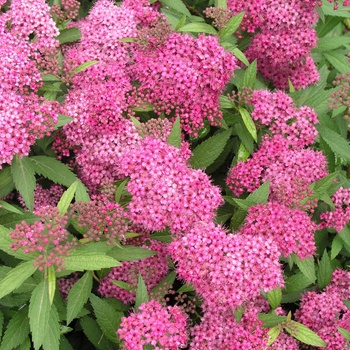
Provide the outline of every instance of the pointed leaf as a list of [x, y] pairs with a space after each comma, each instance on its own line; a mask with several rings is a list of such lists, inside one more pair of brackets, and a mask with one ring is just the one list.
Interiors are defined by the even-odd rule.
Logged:
[[245, 55], [244, 54], [240, 49], [236, 48], [234, 48], [233, 51], [234, 56], [243, 63], [247, 66], [249, 66], [249, 62]]
[[33, 266], [33, 261], [29, 261], [27, 262], [23, 262], [18, 265], [7, 274], [5, 278], [1, 280], [0, 285], [0, 299], [7, 295], [13, 291], [17, 288], [21, 286], [22, 283], [34, 273], [37, 269], [37, 267]]
[[264, 322], [263, 327], [266, 328], [270, 328], [275, 326], [281, 323], [286, 321], [287, 317], [278, 315], [273, 312], [271, 313], [266, 314], [262, 313], [259, 313], [258, 316], [259, 319]]
[[6, 196], [8, 194], [14, 189], [15, 189], [15, 185], [13, 181], [13, 178], [11, 172], [11, 167], [9, 166], [3, 166], [3, 167], [0, 171], [0, 198], [2, 198]]
[[331, 252], [331, 260], [335, 259], [335, 258], [340, 252], [343, 247], [343, 241], [339, 235], [336, 235], [332, 241]]
[[30, 327], [34, 344], [35, 349], [38, 350], [43, 343], [47, 335], [51, 304], [50, 303], [48, 289], [48, 285], [46, 280], [44, 280], [35, 288], [30, 299], [29, 312]]
[[316, 277], [314, 261], [313, 257], [307, 258], [300, 260], [298, 256], [294, 254], [293, 259], [298, 267], [305, 277], [312, 283], [314, 283], [316, 279]]
[[228, 39], [238, 28], [242, 21], [244, 16], [244, 12], [242, 12], [236, 15], [231, 18], [230, 19], [220, 33], [220, 41], [222, 41], [222, 42]]
[[81, 34], [80, 30], [76, 27], [70, 27], [72, 28], [63, 29], [60, 33], [57, 38], [59, 41], [60, 45], [67, 43], [75, 42], [81, 38]]
[[180, 119], [181, 118], [177, 117], [174, 123], [170, 133], [167, 139], [167, 142], [168, 144], [178, 148], [181, 148], [181, 134]]
[[78, 181], [78, 183], [75, 195], [75, 200], [77, 201], [84, 202], [88, 202], [90, 201], [90, 197], [88, 193], [88, 191], [84, 184], [80, 181]]
[[134, 291], [135, 293], [135, 286], [129, 283], [123, 281], [115, 280], [110, 280], [110, 282], [111, 282], [118, 287], [125, 290], [130, 291]]
[[97, 60], [92, 60], [87, 62], [86, 62], [73, 69], [71, 72], [71, 75], [73, 75], [77, 74], [98, 63], [100, 62]]
[[77, 316], [87, 301], [91, 292], [92, 286], [92, 273], [88, 271], [72, 286], [70, 290], [68, 295], [67, 310], [67, 325]]
[[339, 327], [337, 327], [337, 329], [342, 336], [347, 340], [350, 341], [350, 332], [347, 330], [343, 328]]
[[52, 304], [54, 297], [56, 289], [56, 281], [55, 268], [52, 264], [48, 269], [48, 278], [47, 276], [48, 288], [50, 304]]
[[227, 130], [223, 132], [218, 133], [204, 141], [198, 146], [193, 150], [193, 154], [191, 158], [190, 157], [190, 162], [191, 166], [195, 169], [202, 169], [207, 167], [213, 163], [217, 159], [224, 149], [227, 142], [231, 134], [231, 130]]
[[184, 3], [180, 0], [161, 0], [161, 4], [162, 3], [166, 6], [173, 9], [182, 14], [186, 15], [187, 17], [191, 17], [191, 14]]
[[108, 256], [110, 256], [119, 261], [131, 261], [143, 259], [157, 254], [157, 252], [148, 249], [135, 246], [131, 246], [125, 245], [126, 246], [115, 247], [110, 251], [108, 252]]
[[317, 284], [320, 290], [321, 289], [322, 289], [329, 285], [332, 277], [332, 273], [333, 271], [329, 257], [327, 252], [326, 249], [325, 249], [322, 257], [320, 261], [319, 266], [317, 273]]
[[59, 350], [60, 348], [60, 326], [58, 313], [56, 308], [54, 304], [52, 304], [50, 309], [48, 323], [47, 332], [43, 342], [43, 349], [46, 350]]
[[120, 200], [122, 196], [124, 190], [129, 180], [129, 178], [127, 178], [121, 182], [117, 188], [115, 192], [115, 201], [116, 203], [120, 203]]
[[247, 87], [254, 88], [256, 80], [257, 70], [257, 60], [254, 60], [248, 67], [245, 71], [243, 78], [243, 86]]
[[186, 32], [201, 33], [205, 33], [215, 35], [217, 34], [217, 32], [211, 25], [204, 23], [190, 23], [185, 25], [178, 30], [181, 32]]
[[176, 274], [175, 271], [172, 271], [168, 274], [167, 274], [165, 278], [159, 282], [157, 286], [156, 286], [151, 290], [150, 294], [157, 295], [157, 296], [161, 293], [163, 297], [166, 293], [167, 295], [167, 290], [172, 286], [176, 278]]
[[256, 127], [252, 118], [251, 117], [250, 113], [244, 108], [243, 107], [239, 107], [239, 112], [246, 127], [250, 134], [253, 138], [256, 143], [257, 141], [257, 132]]
[[36, 182], [35, 175], [32, 165], [28, 157], [21, 158], [16, 155], [13, 159], [11, 166], [11, 170], [16, 188], [21, 194], [26, 205], [29, 210], [32, 211], [34, 204], [34, 191], [36, 186]]
[[77, 189], [78, 183], [78, 181], [75, 181], [63, 194], [58, 203], [57, 206], [60, 212], [60, 215], [65, 215], [73, 199]]
[[269, 291], [266, 295], [272, 309], [276, 309], [280, 305], [282, 298], [282, 291], [280, 287], [277, 287], [279, 288]]
[[147, 288], [141, 274], [140, 274], [138, 278], [138, 284], [136, 294], [135, 308], [136, 312], [138, 310], [140, 305], [149, 301], [149, 297], [148, 295]]
[[277, 325], [275, 326], [269, 330], [267, 334], [269, 335], [269, 340], [268, 338], [267, 346], [270, 346], [278, 337], [282, 329], [283, 328], [279, 325]]
[[10, 204], [3, 200], [0, 200], [0, 208], [7, 209], [5, 210], [15, 213], [20, 214], [24, 213], [22, 211], [18, 209], [14, 206]]

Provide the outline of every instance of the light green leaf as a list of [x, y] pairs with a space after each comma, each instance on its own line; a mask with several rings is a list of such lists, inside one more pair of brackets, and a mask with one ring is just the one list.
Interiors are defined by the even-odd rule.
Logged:
[[115, 192], [115, 201], [116, 203], [120, 203], [120, 200], [124, 191], [125, 188], [129, 180], [129, 178], [127, 178], [121, 182], [118, 186]]
[[350, 332], [347, 330], [341, 327], [337, 327], [337, 329], [340, 333], [346, 340], [350, 341]]
[[321, 347], [326, 347], [327, 345], [317, 334], [302, 324], [292, 320], [291, 320], [285, 325], [284, 329], [292, 336], [298, 340], [308, 345], [316, 346]]
[[77, 187], [75, 195], [75, 200], [77, 201], [84, 202], [88, 202], [90, 201], [90, 197], [88, 193], [88, 191], [85, 185], [80, 181], [78, 181]]
[[166, 6], [173, 9], [182, 14], [188, 16], [186, 17], [191, 17], [191, 14], [185, 5], [181, 0], [161, 0], [161, 3]]
[[149, 249], [143, 248], [136, 246], [132, 246], [126, 245], [124, 246], [120, 246], [114, 247], [108, 252], [108, 256], [109, 256], [119, 261], [131, 261], [143, 259], [153, 256], [157, 254], [158, 253]]
[[327, 252], [326, 249], [325, 249], [322, 257], [320, 261], [319, 266], [317, 273], [317, 284], [319, 289], [322, 289], [329, 285], [332, 277], [332, 273], [333, 271], [329, 257]]
[[267, 293], [266, 297], [269, 302], [272, 309], [276, 309], [280, 305], [282, 298], [282, 291], [280, 287], [279, 287], [276, 289], [272, 290]]
[[262, 313], [259, 313], [258, 316], [259, 319], [264, 322], [263, 327], [266, 328], [270, 328], [275, 326], [281, 323], [286, 321], [287, 317], [278, 315], [274, 312], [266, 314]]
[[59, 41], [60, 45], [67, 43], [75, 42], [76, 41], [81, 39], [81, 34], [80, 30], [76, 27], [70, 27], [72, 28], [63, 29], [60, 33], [57, 38]]
[[174, 123], [170, 133], [167, 139], [167, 142], [168, 144], [178, 148], [181, 148], [181, 134], [180, 119], [181, 118], [177, 117]]
[[45, 156], [34, 156], [30, 158], [32, 162], [35, 172], [49, 179], [58, 184], [64, 185], [64, 186], [68, 187], [77, 180], [76, 175], [64, 164], [57, 160], [57, 159]]
[[19, 191], [22, 196], [27, 208], [31, 211], [33, 210], [34, 202], [34, 191], [36, 186], [36, 182], [35, 175], [32, 165], [28, 157], [24, 157], [20, 158], [17, 154], [13, 159], [11, 166], [11, 172], [13, 176], [13, 180], [17, 190]]
[[21, 214], [24, 212], [18, 209], [14, 206], [10, 204], [3, 200], [0, 200], [0, 208], [2, 208], [6, 209], [6, 210], [14, 213]]
[[149, 300], [148, 291], [147, 293], [147, 288], [141, 274], [139, 274], [138, 281], [137, 289], [136, 293], [135, 310], [138, 311], [139, 307], [144, 303], [148, 302]]
[[56, 289], [56, 281], [55, 268], [52, 264], [48, 269], [48, 275], [47, 279], [48, 283], [48, 288], [50, 304], [52, 304], [54, 297]]
[[251, 154], [242, 142], [239, 147], [237, 154], [237, 162], [242, 162], [246, 160]]
[[73, 69], [71, 72], [71, 75], [73, 75], [77, 74], [98, 63], [100, 62], [97, 60], [92, 60], [87, 62], [86, 62]]
[[226, 40], [237, 30], [242, 21], [244, 16], [244, 12], [242, 12], [232, 17], [227, 23], [225, 27], [225, 28], [222, 29], [220, 33], [220, 41], [224, 42]]
[[87, 301], [89, 297], [92, 287], [92, 272], [88, 271], [74, 284], [70, 290], [68, 295], [67, 310], [67, 325], [77, 316]]
[[57, 205], [58, 210], [59, 208], [60, 214], [61, 215], [65, 215], [73, 199], [77, 189], [78, 183], [78, 181], [74, 181], [72, 185], [70, 185], [68, 189], [64, 192]]
[[234, 56], [243, 63], [247, 66], [249, 66], [249, 62], [245, 55], [244, 54], [240, 49], [236, 48], [234, 48], [233, 51]]
[[223, 151], [228, 140], [231, 134], [231, 130], [227, 130], [223, 132], [218, 133], [204, 141], [198, 146], [193, 150], [193, 154], [191, 158], [190, 157], [190, 162], [191, 166], [195, 169], [203, 169], [207, 167], [213, 163], [219, 156]]
[[267, 346], [270, 346], [278, 337], [282, 329], [283, 328], [279, 325], [277, 325], [273, 327], [268, 331], [269, 338], [267, 344]]
[[14, 268], [7, 274], [5, 278], [1, 280], [0, 285], [0, 299], [7, 295], [13, 291], [17, 288], [21, 286], [22, 283], [34, 273], [37, 269], [37, 267], [33, 266], [33, 261], [29, 261], [21, 263]]
[[110, 282], [111, 282], [118, 287], [128, 291], [135, 291], [135, 286], [129, 283], [123, 281], [115, 280], [110, 280]]
[[245, 70], [243, 78], [243, 86], [247, 87], [254, 88], [256, 80], [257, 70], [257, 60], [255, 60], [250, 64], [249, 64], [248, 68]]
[[30, 331], [29, 326], [28, 311], [28, 307], [26, 306], [17, 312], [16, 312], [11, 319], [8, 324], [1, 343], [0, 350], [11, 350], [15, 348], [24, 342]]
[[333, 37], [330, 39], [329, 37], [319, 38], [317, 42], [317, 47], [313, 49], [313, 52], [320, 52], [322, 53], [327, 51], [331, 51], [339, 48], [345, 45], [350, 43], [350, 36], [342, 36], [340, 37]]
[[90, 295], [90, 300], [98, 323], [106, 337], [111, 341], [119, 345], [119, 339], [116, 332], [120, 325], [121, 318], [124, 314], [121, 312], [115, 311], [107, 302], [99, 298], [93, 294]]
[[67, 124], [73, 120], [74, 119], [66, 115], [58, 115], [58, 121], [54, 128], [56, 130], [61, 127]]
[[50, 309], [49, 316], [47, 331], [46, 335], [43, 342], [43, 349], [46, 350], [59, 350], [60, 346], [60, 326], [58, 313], [56, 308], [54, 304], [52, 304]]
[[241, 107], [239, 107], [239, 112], [246, 127], [249, 132], [249, 133], [253, 138], [256, 143], [257, 141], [257, 132], [256, 127], [253, 120], [250, 115], [250, 114], [245, 108]]
[[44, 341], [47, 336], [51, 305], [49, 300], [48, 285], [46, 280], [43, 280], [34, 290], [30, 299], [29, 312], [30, 329], [31, 331], [35, 349], [39, 350], [40, 346], [44, 343]]
[[185, 25], [178, 30], [181, 32], [186, 32], [201, 33], [205, 33], [215, 35], [217, 35], [217, 31], [210, 25], [205, 23], [190, 23]]
[[349, 64], [348, 59], [346, 55], [347, 54], [346, 50], [334, 50], [336, 51], [323, 52], [323, 55], [335, 69], [341, 73], [345, 73], [349, 71]]
[[335, 259], [335, 258], [340, 252], [343, 247], [343, 241], [339, 235], [336, 235], [332, 241], [331, 252], [331, 260]]
[[316, 277], [314, 261], [313, 257], [307, 258], [300, 260], [298, 256], [294, 254], [293, 255], [293, 259], [296, 264], [305, 277], [312, 283], [314, 283], [316, 279]]
[[227, 7], [227, 0], [215, 0], [215, 7], [222, 8], [226, 9]]

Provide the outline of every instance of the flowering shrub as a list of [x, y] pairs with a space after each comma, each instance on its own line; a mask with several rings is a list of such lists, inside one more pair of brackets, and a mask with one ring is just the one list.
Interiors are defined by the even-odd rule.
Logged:
[[0, 103], [0, 350], [25, 349], [43, 350], [78, 349], [172, 350], [319, 349], [341, 350], [350, 348], [350, 205], [349, 84], [350, 10], [348, 1], [280, 0], [156, 0], [94, 0], [0, 0], [1, 76]]

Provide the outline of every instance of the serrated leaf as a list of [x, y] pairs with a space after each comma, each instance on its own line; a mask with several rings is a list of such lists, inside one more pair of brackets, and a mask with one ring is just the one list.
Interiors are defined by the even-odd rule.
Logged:
[[245, 126], [247, 129], [250, 135], [251, 135], [255, 142], [257, 142], [257, 132], [256, 127], [253, 120], [250, 115], [250, 114], [245, 108], [241, 107], [239, 107], [239, 112], [241, 116]]
[[278, 337], [282, 329], [282, 327], [278, 325], [277, 325], [273, 327], [266, 333], [269, 335], [269, 338], [267, 343], [267, 346], [270, 346]]
[[350, 252], [350, 230], [348, 226], [345, 226], [338, 234], [338, 235], [342, 240], [346, 249]]
[[269, 291], [266, 295], [267, 299], [269, 302], [272, 309], [276, 309], [280, 305], [282, 298], [282, 291], [280, 287], [277, 287], [279, 288]]
[[68, 187], [77, 180], [76, 175], [64, 164], [57, 160], [57, 159], [45, 156], [34, 156], [30, 158], [33, 165], [35, 172], [49, 179], [58, 184]]
[[55, 268], [52, 264], [48, 269], [48, 277], [47, 275], [48, 288], [50, 304], [52, 304], [54, 297], [56, 289], [56, 281]]
[[141, 274], [139, 274], [138, 281], [138, 283], [136, 293], [135, 309], [137, 312], [140, 306], [140, 305], [149, 301], [149, 297], [148, 295], [147, 288]]
[[234, 107], [234, 103], [229, 100], [227, 96], [221, 95], [219, 97], [220, 106], [221, 108], [230, 109]]
[[12, 205], [3, 200], [0, 200], [0, 208], [3, 208], [11, 212], [19, 214], [23, 215], [22, 214], [23, 212], [15, 207], [15, 206]]
[[35, 349], [38, 350], [43, 343], [47, 334], [50, 315], [51, 304], [50, 304], [47, 281], [43, 280], [34, 290], [31, 297], [30, 301], [29, 310], [29, 318], [30, 328]]
[[308, 345], [316, 346], [321, 347], [326, 347], [327, 345], [317, 334], [302, 324], [292, 320], [291, 320], [285, 325], [284, 329], [292, 336], [298, 340]]
[[333, 37], [332, 36], [331, 41], [329, 37], [319, 38], [317, 42], [317, 47], [313, 49], [313, 52], [322, 52], [331, 51], [337, 49], [345, 45], [350, 43], [350, 36], [343, 36], [339, 37]]
[[210, 25], [205, 23], [190, 23], [185, 25], [178, 30], [181, 32], [187, 32], [200, 33], [204, 33], [208, 34], [217, 35], [217, 31]]
[[113, 249], [108, 252], [108, 256], [109, 256], [119, 261], [131, 261], [143, 259], [153, 256], [157, 254], [157, 252], [148, 249], [135, 246], [132, 246], [127, 245], [123, 246], [117, 247], [113, 247]]
[[2, 198], [4, 197], [14, 189], [15, 189], [15, 185], [13, 181], [13, 178], [11, 172], [11, 167], [9, 166], [4, 166], [0, 171], [0, 198]]
[[86, 272], [71, 288], [68, 295], [67, 310], [67, 325], [77, 316], [87, 301], [89, 297], [92, 287], [92, 272]]
[[123, 281], [115, 280], [110, 280], [110, 282], [111, 282], [118, 287], [125, 290], [130, 291], [135, 291], [135, 286], [129, 283]]
[[347, 140], [346, 140], [339, 135], [339, 134], [332, 130], [326, 127], [321, 125], [317, 125], [316, 127], [317, 127], [319, 133], [322, 138], [329, 146], [335, 154], [342, 158], [349, 161], [350, 159], [350, 146]]
[[350, 341], [350, 332], [347, 330], [341, 327], [337, 327], [339, 326], [336, 327], [339, 332], [346, 340]]
[[295, 274], [286, 278], [285, 285], [285, 294], [289, 294], [302, 291], [312, 283], [309, 278], [304, 275], [302, 272]]
[[[14, 229], [17, 224], [19, 224], [24, 221], [28, 224], [31, 224], [40, 219], [31, 213], [27, 212], [24, 212], [20, 214], [15, 213], [11, 213], [4, 215], [1, 216], [1, 225], [6, 228], [10, 229]], [[1, 246], [1, 241], [0, 244]]]
[[58, 115], [58, 121], [54, 128], [54, 130], [56, 130], [61, 127], [67, 124], [73, 120], [74, 119], [66, 115]]
[[166, 6], [173, 9], [182, 14], [186, 15], [187, 17], [191, 17], [191, 14], [185, 5], [181, 0], [161, 0], [161, 4], [162, 3]]
[[78, 181], [77, 187], [75, 195], [75, 200], [77, 201], [84, 202], [88, 202], [90, 201], [90, 197], [88, 193], [88, 190], [84, 184], [80, 181]]
[[170, 133], [168, 137], [167, 138], [167, 142], [168, 144], [178, 148], [181, 148], [181, 134], [180, 119], [181, 118], [177, 117], [174, 123]]
[[65, 215], [73, 199], [77, 189], [78, 183], [78, 181], [75, 181], [63, 194], [58, 203], [57, 206], [60, 212], [60, 215]]
[[300, 270], [303, 274], [310, 282], [311, 283], [315, 282], [316, 278], [315, 268], [314, 261], [313, 257], [307, 258], [300, 260], [300, 259], [297, 255], [293, 254], [293, 259], [294, 261], [297, 265]]
[[232, 51], [235, 57], [247, 66], [249, 66], [249, 62], [245, 55], [244, 54], [240, 49], [236, 48], [235, 47]]
[[254, 60], [253, 62], [249, 64], [248, 68], [245, 70], [243, 78], [243, 86], [247, 87], [254, 88], [256, 80], [257, 70], [257, 60]]
[[163, 295], [167, 294], [168, 289], [172, 286], [176, 278], [176, 274], [175, 271], [172, 271], [166, 275], [158, 284], [158, 285], [153, 288], [150, 293], [151, 295], [155, 295], [159, 296], [161, 293], [161, 296], [165, 296]]
[[8, 273], [5, 278], [1, 280], [0, 285], [0, 299], [7, 295], [13, 291], [17, 288], [21, 286], [22, 283], [34, 273], [37, 269], [37, 267], [33, 266], [33, 261], [28, 261], [19, 264]]
[[1, 343], [0, 350], [11, 350], [15, 348], [25, 341], [25, 340], [28, 335], [30, 330], [29, 326], [28, 311], [28, 307], [24, 307], [14, 314], [8, 324]]
[[238, 28], [242, 21], [244, 16], [244, 12], [243, 12], [236, 15], [231, 18], [230, 19], [220, 33], [220, 41], [222, 41], [222, 42], [228, 39]]
[[67, 43], [75, 42], [76, 41], [81, 39], [81, 34], [80, 30], [76, 27], [70, 27], [72, 28], [63, 29], [60, 33], [57, 38], [60, 44], [61, 45]]
[[281, 323], [286, 321], [287, 317], [278, 315], [273, 312], [268, 314], [260, 313], [259, 312], [258, 317], [262, 322], [263, 320], [263, 328], [270, 328], [275, 326]]
[[54, 304], [52, 304], [50, 309], [48, 323], [47, 332], [43, 342], [43, 349], [46, 350], [59, 350], [60, 346], [60, 326], [58, 314], [56, 308]]
[[30, 161], [28, 157], [24, 157], [20, 158], [17, 154], [13, 159], [11, 166], [11, 171], [16, 189], [20, 192], [27, 207], [31, 211], [33, 211], [34, 201], [34, 191], [36, 186], [36, 182], [34, 170]]
[[332, 241], [331, 250], [331, 260], [335, 259], [335, 258], [340, 252], [343, 247], [343, 241], [340, 236], [336, 235]]
[[107, 302], [99, 298], [93, 294], [91, 294], [90, 297], [91, 304], [93, 308], [96, 318], [97, 322], [101, 328], [101, 329], [107, 338], [114, 343], [119, 344], [119, 339], [116, 332], [120, 325], [121, 318], [124, 314], [121, 312], [115, 311]]
[[85, 62], [72, 70], [71, 73], [71, 75], [74, 75], [79, 73], [96, 64], [100, 62], [97, 60], [90, 60], [92, 61]]
[[160, 231], [156, 232], [150, 236], [151, 239], [167, 243], [171, 243], [172, 242], [172, 238], [169, 232], [165, 232]]
[[334, 50], [336, 51], [323, 52], [323, 55], [335, 69], [341, 73], [345, 73], [349, 71], [349, 65], [348, 58], [347, 58], [345, 50]]
[[204, 141], [198, 146], [193, 150], [193, 154], [191, 158], [190, 157], [190, 162], [191, 166], [195, 169], [203, 169], [214, 163], [213, 162], [217, 159], [224, 149], [227, 142], [231, 134], [231, 130], [227, 130], [221, 133], [218, 133]]
[[317, 284], [320, 290], [321, 289], [322, 289], [329, 285], [332, 277], [332, 273], [333, 271], [330, 260], [328, 254], [326, 250], [325, 249], [322, 257], [320, 261], [317, 273]]
[[32, 345], [30, 340], [29, 336], [24, 340], [25, 341], [21, 343], [19, 347], [19, 350], [31, 350]]

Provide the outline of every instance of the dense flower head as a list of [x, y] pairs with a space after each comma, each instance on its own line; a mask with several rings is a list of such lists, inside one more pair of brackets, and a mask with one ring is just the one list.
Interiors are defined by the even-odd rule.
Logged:
[[344, 228], [350, 220], [350, 188], [346, 189], [341, 186], [334, 194], [332, 197], [332, 200], [335, 206], [335, 210], [325, 212], [320, 215], [320, 219], [323, 220], [320, 224], [320, 228], [328, 227], [333, 228], [338, 232], [344, 229]]
[[187, 326], [188, 318], [186, 314], [177, 306], [164, 307], [156, 301], [152, 300], [141, 305], [138, 312], [122, 318], [120, 329], [117, 332], [119, 336], [124, 342], [123, 350], [143, 350], [145, 345], [149, 344], [154, 346], [154, 349], [175, 350], [185, 348], [188, 341]]
[[350, 118], [350, 91], [350, 72], [346, 72], [337, 76], [333, 82], [336, 87], [338, 87], [336, 91], [332, 92], [331, 98], [329, 99], [328, 108], [333, 109], [343, 106], [348, 109], [344, 112], [344, 116], [349, 122]]
[[77, 16], [79, 11], [80, 5], [79, 1], [75, 0], [61, 0], [62, 6], [56, 5], [55, 4], [51, 6], [51, 13], [53, 13], [62, 22], [69, 19], [75, 19]]
[[146, 50], [142, 47], [134, 50], [134, 64], [132, 68], [135, 79], [141, 84], [136, 93], [144, 100], [154, 105], [154, 110], [159, 114], [164, 113], [180, 117], [181, 124], [184, 130], [189, 133], [194, 133], [204, 126], [204, 119], [217, 126], [222, 117], [218, 99], [220, 94], [231, 76], [236, 66], [236, 59], [232, 54], [228, 53], [220, 46], [216, 37], [200, 35], [197, 39], [185, 34], [174, 33], [170, 35], [165, 45]]
[[15, 251], [22, 249], [24, 253], [36, 253], [35, 264], [41, 272], [45, 268], [52, 266], [55, 266], [57, 271], [64, 269], [64, 258], [69, 255], [69, 251], [74, 245], [74, 241], [69, 241], [69, 233], [65, 228], [68, 218], [64, 216], [59, 215], [59, 210], [55, 207], [48, 206], [44, 207], [41, 207], [33, 213], [41, 219], [30, 225], [23, 221], [21, 224], [17, 224], [14, 230], [10, 233], [10, 237], [15, 241], [9, 247]]
[[80, 202], [78, 201], [72, 204], [68, 216], [76, 221], [78, 226], [82, 233], [83, 237], [88, 239], [90, 241], [106, 241], [106, 243], [114, 245], [123, 240], [128, 229], [128, 224], [124, 210], [118, 203], [111, 202], [101, 196], [99, 197], [94, 197], [88, 202]]
[[69, 292], [73, 285], [79, 280], [79, 276], [77, 272], [74, 272], [68, 276], [57, 279], [57, 282], [60, 294], [63, 300], [67, 301]]
[[149, 230], [162, 230], [170, 226], [171, 233], [178, 233], [185, 232], [197, 220], [209, 222], [214, 219], [215, 211], [222, 202], [219, 188], [212, 185], [208, 176], [202, 171], [189, 168], [187, 161], [188, 153], [166, 143], [161, 140], [146, 136], [141, 142], [125, 151], [120, 159], [119, 171], [122, 175], [131, 177], [127, 186], [128, 192], [132, 195], [132, 199], [128, 206], [129, 212], [129, 217], [134, 223], [141, 224]]
[[[126, 304], [135, 301], [138, 281], [138, 276], [141, 275], [146, 285], [148, 293], [164, 278], [168, 271], [168, 261], [167, 244], [153, 240], [146, 240], [141, 247], [157, 252], [157, 254], [141, 260], [127, 261], [123, 262], [122, 265], [112, 268], [108, 275], [101, 280], [98, 291], [103, 297], [111, 297], [120, 300]], [[114, 284], [113, 284], [112, 280], [121, 281], [129, 284], [131, 288], [128, 290], [121, 288]]]
[[256, 298], [260, 295], [261, 290], [268, 291], [284, 284], [279, 260], [280, 252], [272, 239], [260, 235], [250, 236], [242, 234], [227, 234], [221, 227], [217, 227], [212, 223], [206, 223], [200, 222], [183, 236], [175, 239], [170, 245], [169, 249], [173, 260], [177, 262], [177, 274], [188, 283], [192, 283], [196, 290], [202, 297], [210, 308], [219, 309], [235, 309], [243, 303]]
[[245, 223], [241, 231], [244, 234], [253, 236], [258, 234], [272, 238], [285, 258], [295, 253], [302, 259], [312, 256], [316, 250], [314, 236], [317, 226], [305, 212], [297, 209], [291, 209], [277, 202], [272, 201], [265, 204], [258, 204], [249, 208]]

